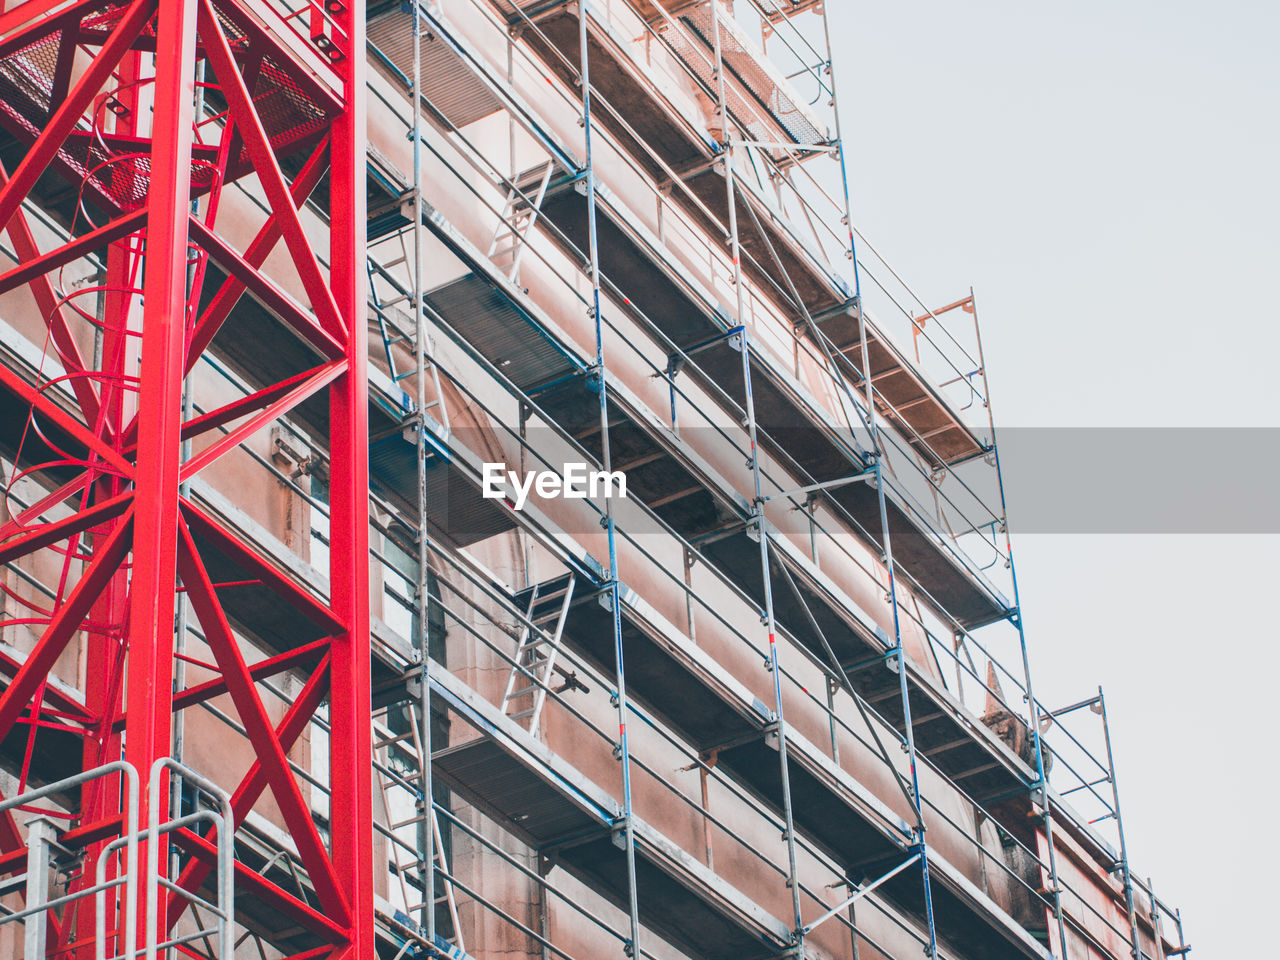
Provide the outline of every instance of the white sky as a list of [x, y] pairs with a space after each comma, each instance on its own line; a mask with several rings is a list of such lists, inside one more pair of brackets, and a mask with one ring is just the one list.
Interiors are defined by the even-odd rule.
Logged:
[[[1280, 311], [1270, 279], [1280, 261], [1280, 56], [1280, 4], [1261, 2], [979, 2], [857, 3], [829, 0], [837, 40], [837, 67], [856, 223], [908, 280], [939, 306], [977, 288], [998, 424], [1025, 426], [1280, 426], [1272, 384], [1280, 341]], [[1267, 608], [1280, 567], [1280, 536], [1019, 536], [1012, 517], [1038, 696], [1052, 706], [1084, 698], [1101, 682], [1107, 692], [1132, 861], [1164, 898], [1182, 907], [1194, 958], [1257, 955], [1269, 920], [1270, 864], [1280, 861], [1274, 805], [1277, 630]], [[1212, 450], [1188, 450], [1181, 461], [1150, 464], [1150, 481], [1211, 462]], [[1102, 466], [1083, 448], [1065, 453], [1060, 467], [1090, 482]], [[1015, 463], [1006, 481], [1019, 484]]]

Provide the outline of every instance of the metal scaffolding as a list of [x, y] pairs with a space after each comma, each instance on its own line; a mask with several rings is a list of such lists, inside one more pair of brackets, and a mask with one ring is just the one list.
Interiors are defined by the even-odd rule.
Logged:
[[[1130, 867], [1103, 694], [1054, 710], [1034, 695], [975, 295], [932, 309], [854, 227], [850, 198], [856, 133], [842, 123], [829, 11], [813, 0], [451, 0], [447, 2], [30, 0], [0, 14], [0, 163], [27, 151], [0, 184], [0, 294], [29, 290], [37, 321], [0, 314], [0, 402], [19, 429], [2, 428], [0, 731], [15, 798], [0, 803], [0, 869], [28, 934], [26, 958], [134, 954], [303, 960], [423, 957], [841, 958], [925, 956], [950, 960], [1158, 960], [1187, 953], [1180, 917]], [[486, 464], [555, 473], [575, 461], [626, 483], [574, 500], [488, 496]], [[57, 660], [74, 641], [84, 650], [83, 690], [64, 680]], [[39, 805], [40, 821], [26, 834], [11, 810]]]
[[[555, 41], [541, 30], [535, 17], [522, 8], [513, 6], [510, 11], [510, 20], [543, 40], [550, 52], [558, 56], [565, 68], [573, 74], [573, 85], [582, 91], [582, 116], [580, 123], [585, 132], [586, 162], [570, 174], [585, 182], [586, 210], [586, 227], [584, 259], [592, 290], [588, 310], [596, 325], [596, 362], [587, 368], [589, 374], [594, 370], [599, 371], [601, 414], [600, 434], [604, 469], [611, 470], [612, 462], [609, 451], [610, 423], [603, 356], [604, 341], [600, 310], [601, 277], [596, 220], [597, 191], [590, 142], [593, 131], [592, 96], [604, 97], [590, 85], [588, 29], [588, 15], [577, 16], [579, 61], [576, 65], [556, 49]], [[720, 13], [718, 5], [710, 3], [706, 12], [711, 26], [709, 46], [713, 57], [702, 79], [709, 80], [716, 93], [712, 114], [721, 119], [720, 163], [726, 183], [728, 224], [727, 237], [733, 269], [733, 288], [738, 307], [736, 316], [742, 317], [746, 315], [742, 264], [744, 255], [740, 243], [737, 219], [739, 206], [737, 195], [738, 186], [733, 164], [734, 151], [739, 148], [780, 146], [746, 139], [735, 140], [726, 121], [732, 108], [725, 88], [726, 66], [721, 42]], [[879, 494], [880, 510], [881, 542], [889, 580], [888, 596], [897, 622], [898, 591], [896, 582], [898, 570], [889, 545], [889, 518], [884, 495], [883, 464], [887, 459], [880, 442], [877, 409], [894, 409], [874, 387], [875, 379], [870, 367], [872, 352], [867, 339], [867, 324], [858, 323], [862, 369], [846, 370], [864, 390], [862, 422], [870, 435], [873, 454], [870, 458], [869, 477], [857, 477], [852, 480], [869, 479]], [[1040, 708], [1029, 690], [1029, 663], [1024, 656], [1025, 678], [1028, 690], [1029, 727], [1037, 774], [1028, 791], [1038, 796], [1049, 838], [1047, 867], [1050, 879], [1047, 901], [1051, 905], [1058, 928], [1058, 943], [1064, 945], [1066, 936], [1062, 915], [1054, 845], [1052, 841], [1052, 804], [1050, 800], [1039, 733], [1041, 728]], [[515, 180], [516, 172], [513, 167], [510, 181], [504, 178], [509, 203], [495, 212], [505, 227], [499, 226], [495, 238], [508, 237], [521, 254], [526, 252], [519, 239], [527, 234], [521, 227], [536, 221], [542, 210], [550, 175], [558, 158], [553, 154], [544, 168], [544, 175], [536, 182], [530, 181], [523, 186]], [[805, 927], [801, 914], [799, 882], [796, 876], [795, 829], [792, 821], [789, 788], [790, 778], [786, 775], [787, 753], [781, 688], [776, 686], [774, 712], [781, 748], [778, 755], [783, 774], [781, 780], [783, 787], [782, 806], [784, 833], [789, 846], [787, 885], [791, 889], [795, 916], [791, 939], [792, 948], [803, 950], [803, 938], [811, 927]], [[758, 459], [753, 455], [749, 460], [756, 475], [756, 505], [747, 524], [757, 527], [762, 566], [764, 620], [768, 629], [770, 656], [777, 658], [774, 640], [773, 601], [770, 571], [770, 537], [763, 515], [763, 504], [767, 499], [760, 484]], [[630, 754], [625, 741], [625, 687], [623, 683], [622, 628], [618, 620], [616, 599], [609, 603], [615, 612], [613, 630], [617, 646], [615, 660], [619, 674], [616, 700], [620, 714], [620, 736], [617, 750], [623, 765], [624, 820], [630, 823]], [[907, 863], [916, 862], [921, 866], [929, 954], [935, 956], [937, 949], [929, 887], [928, 857], [924, 855], [924, 805], [917, 780], [910, 785], [910, 797], [916, 809], [918, 850]], [[721, 335], [731, 344], [736, 344], [742, 358], [744, 391], [741, 408], [745, 415], [751, 452], [756, 450], [754, 403], [751, 392], [751, 362], [745, 327], [733, 327]], [[916, 767], [916, 755], [904, 649], [899, 628], [895, 627], [895, 640], [890, 653], [899, 658], [900, 695], [906, 730], [904, 740], [913, 777]], [[930, 339], [924, 324], [930, 320], [941, 326], [939, 313], [961, 305], [976, 318], [976, 305], [971, 294], [968, 299], [936, 313], [922, 304], [923, 316], [907, 315], [912, 323], [912, 337], [918, 356], [920, 336]], [[840, 374], [832, 353], [836, 347], [809, 315], [801, 298], [795, 295], [797, 303], [816, 333], [816, 345], [836, 377]], [[958, 377], [991, 413], [986, 398], [985, 369], [979, 358], [973, 371]], [[829, 154], [840, 161], [841, 182], [845, 184], [845, 210], [841, 221], [848, 226], [852, 223], [847, 206], [847, 180], [839, 130], [839, 111], [834, 109], [836, 136], [830, 144]], [[634, 843], [628, 830], [626, 842], [629, 858], [632, 942], [639, 928], [635, 899], [634, 858]], [[853, 263], [853, 309], [861, 312], [862, 302], [858, 265], [854, 250], [854, 233], [849, 227], [847, 258]], [[615, 529], [611, 511], [607, 509], [604, 522], [609, 535], [609, 572], [616, 569]], [[831, 75], [830, 37], [824, 14], [822, 36], [827, 45], [826, 56], [819, 61], [819, 71], [810, 71], [816, 76]], [[675, 425], [674, 376], [690, 358], [677, 346], [678, 361], [666, 371], [673, 395], [672, 420]], [[910, 443], [927, 444], [926, 440], [898, 413], [896, 423], [906, 425]], [[1015, 585], [1015, 602], [1007, 616], [1017, 626], [1021, 646], [1025, 651], [1025, 640], [1017, 610]], [[518, 204], [518, 197], [528, 205], [523, 223], [517, 222], [512, 215]], [[994, 536], [997, 527], [1008, 535], [1002, 511], [989, 526]], [[999, 479], [998, 457], [993, 441], [985, 450], [995, 461], [996, 474]], [[699, 55], [692, 44], [687, 42], [681, 48], [686, 57]], [[668, 25], [674, 25], [673, 18], [658, 6], [656, 13]], [[803, 489], [810, 494], [826, 486], [820, 482]], [[524, 667], [518, 659], [513, 665], [512, 680]], [[606, 107], [623, 125], [626, 121], [606, 101]], [[981, 390], [974, 390], [973, 376], [981, 378]], [[616, 578], [607, 575], [605, 582], [609, 584], [616, 586]], [[771, 670], [776, 678], [779, 674], [775, 658]], [[1137, 932], [1135, 927], [1130, 933], [1130, 939], [1137, 943]], [[829, 92], [833, 109], [835, 100], [833, 84]], [[1006, 555], [1012, 573], [1012, 560], [1006, 543]], [[957, 631], [957, 638], [964, 638], [967, 632], [962, 628]], [[603, 285], [612, 292], [614, 288], [606, 278]], [[796, 151], [791, 149], [790, 161], [796, 163]], [[491, 255], [498, 245], [496, 238], [490, 249]], [[740, 108], [744, 99], [740, 94], [736, 101]], [[973, 676], [981, 686], [987, 687], [983, 680]], [[533, 677], [534, 682], [545, 682], [545, 678]], [[508, 74], [512, 55], [508, 49]], [[848, 390], [842, 377], [841, 389]], [[982, 351], [979, 337], [976, 351]], [[857, 700], [857, 692], [850, 687], [850, 691]], [[847, 481], [835, 481], [841, 486]], [[448, 125], [447, 115], [441, 114]]]

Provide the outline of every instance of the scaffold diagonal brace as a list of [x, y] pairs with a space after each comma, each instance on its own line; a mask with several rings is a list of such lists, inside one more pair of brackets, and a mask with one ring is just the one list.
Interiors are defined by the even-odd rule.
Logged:
[[918, 851], [905, 861], [872, 882], [860, 888], [839, 904], [831, 908], [801, 930], [801, 935], [807, 935], [822, 923], [843, 911], [912, 865], [922, 856], [922, 852]]

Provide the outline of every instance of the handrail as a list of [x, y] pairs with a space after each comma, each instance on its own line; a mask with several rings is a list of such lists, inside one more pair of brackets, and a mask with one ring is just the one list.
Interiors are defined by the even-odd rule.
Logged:
[[105, 910], [102, 906], [108, 886], [124, 885], [125, 889], [125, 941], [131, 947], [137, 942], [138, 868], [140, 781], [138, 771], [131, 763], [122, 760], [111, 762], [5, 800], [0, 800], [0, 814], [25, 806], [31, 802], [81, 786], [90, 781], [115, 774], [123, 774], [127, 784], [124, 836], [120, 840], [126, 850], [125, 878], [105, 884], [100, 880], [95, 886], [53, 901], [45, 901], [24, 911], [5, 916], [5, 922], [48, 909], [57, 903], [65, 903], [91, 894], [95, 895], [97, 933], [96, 942], [97, 960], [103, 960], [105, 953]]

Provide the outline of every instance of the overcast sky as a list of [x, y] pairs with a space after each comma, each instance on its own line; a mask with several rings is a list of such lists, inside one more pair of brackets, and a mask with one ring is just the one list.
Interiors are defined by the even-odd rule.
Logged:
[[[867, 3], [831, 0], [856, 223], [923, 295], [941, 305], [977, 288], [997, 423], [1029, 427], [1280, 426], [1273, 376], [1280, 343], [1280, 296], [1274, 288], [1280, 216], [1280, 4], [1261, 2], [976, 2]], [[1274, 802], [1277, 633], [1271, 602], [1280, 570], [1280, 536], [1017, 534], [1018, 513], [1011, 512], [1038, 695], [1051, 706], [1080, 700], [1101, 683], [1107, 692], [1132, 861], [1163, 897], [1182, 907], [1194, 957], [1239, 957], [1267, 952], [1262, 927], [1270, 924], [1271, 865], [1280, 861]], [[1144, 467], [1153, 489], [1182, 472], [1212, 468], [1212, 440]], [[1093, 486], [1106, 483], [1107, 463], [1091, 458], [1088, 446], [1063, 451], [1059, 467]], [[1016, 461], [1005, 464], [1011, 487], [1038, 468]], [[1256, 491], [1280, 484], [1274, 474], [1257, 478]], [[1277, 435], [1257, 435], [1275, 458]]]

